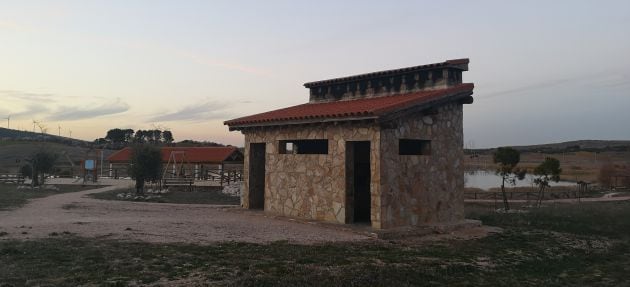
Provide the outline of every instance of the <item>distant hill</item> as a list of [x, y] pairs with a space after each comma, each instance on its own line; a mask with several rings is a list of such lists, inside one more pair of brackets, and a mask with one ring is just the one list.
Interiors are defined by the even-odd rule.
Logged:
[[91, 143], [86, 141], [66, 137], [53, 135], [44, 133], [37, 133], [33, 132], [16, 130], [12, 129], [0, 128], [0, 141], [30, 141], [43, 142], [41, 141], [49, 142], [64, 143], [62, 144], [77, 145], [86, 146]]
[[[93, 148], [94, 144], [90, 142], [66, 137], [10, 129], [0, 128], [0, 173], [12, 172], [17, 172], [18, 167], [24, 164], [24, 160], [40, 149], [44, 149], [52, 152], [58, 154], [57, 166], [79, 166], [86, 157], [95, 158], [99, 157], [98, 152]], [[114, 152], [105, 149], [103, 156], [105, 158]]]
[[[24, 164], [24, 159], [28, 158], [34, 153], [41, 149], [45, 149], [58, 155], [57, 166], [70, 166], [73, 164], [78, 167], [86, 157], [98, 159], [100, 155], [98, 151], [80, 146], [73, 146], [60, 143], [46, 142], [22, 141], [4, 141], [0, 143], [0, 173], [9, 172], [15, 172], [19, 166]], [[105, 150], [103, 156], [105, 159], [115, 151]]]
[[[511, 147], [522, 152], [533, 152], [556, 153], [586, 151], [594, 152], [615, 151], [630, 151], [630, 141], [616, 140], [580, 140], [576, 141], [572, 141], [557, 143], [532, 145], [514, 146]], [[475, 152], [482, 153], [492, 151], [495, 149], [493, 148], [489, 149], [474, 149], [466, 150], [466, 152]]]

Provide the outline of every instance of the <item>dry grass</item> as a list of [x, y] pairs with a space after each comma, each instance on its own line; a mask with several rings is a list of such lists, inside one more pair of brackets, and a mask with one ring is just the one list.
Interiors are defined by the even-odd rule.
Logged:
[[614, 286], [627, 285], [627, 275], [630, 270], [630, 202], [617, 202], [574, 205], [555, 205], [514, 214], [498, 214], [486, 206], [467, 205], [467, 216], [504, 229], [503, 233], [476, 240], [461, 241], [455, 240], [438, 242], [372, 241], [353, 243], [334, 243], [310, 245], [298, 245], [282, 242], [259, 244], [227, 242], [205, 246], [190, 244], [161, 244], [80, 238], [62, 231], [51, 232], [48, 239], [28, 241], [0, 240], [0, 285], [17, 286], [66, 286], [89, 285], [123, 286], [134, 285], [192, 286], [206, 285], [229, 286], [490, 286]]
[[[563, 172], [560, 180], [577, 182], [578, 181], [596, 182], [602, 164], [608, 162], [620, 165], [630, 165], [630, 152], [604, 152], [600, 153], [588, 152], [576, 152], [557, 154], [549, 154], [525, 152], [521, 154], [521, 162], [518, 166], [526, 168], [530, 172], [547, 157], [552, 156], [560, 161]], [[483, 154], [476, 158], [465, 157], [465, 167], [470, 170], [494, 170], [495, 166], [493, 162], [491, 154]]]

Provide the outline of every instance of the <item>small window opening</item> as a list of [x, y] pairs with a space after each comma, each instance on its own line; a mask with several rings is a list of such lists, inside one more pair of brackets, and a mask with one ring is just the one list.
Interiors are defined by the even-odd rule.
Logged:
[[403, 139], [399, 139], [399, 155], [431, 155], [431, 140]]
[[433, 81], [437, 81], [443, 78], [443, 74], [441, 70], [435, 70], [437, 71], [433, 71], [433, 73], [432, 77]]
[[328, 154], [328, 140], [324, 139], [319, 139], [315, 140], [283, 140], [279, 141], [279, 153], [282, 154]]

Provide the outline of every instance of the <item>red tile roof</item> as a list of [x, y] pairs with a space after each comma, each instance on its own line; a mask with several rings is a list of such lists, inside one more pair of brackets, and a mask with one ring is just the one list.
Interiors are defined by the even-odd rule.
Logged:
[[[233, 153], [238, 151], [236, 147], [161, 147], [162, 162], [168, 162], [172, 151], [184, 151], [186, 156], [186, 161], [193, 163], [220, 163], [227, 160]], [[106, 159], [110, 162], [122, 162], [126, 163], [130, 161], [132, 151], [131, 148], [127, 147], [113, 154]], [[179, 161], [182, 158], [178, 157]]]
[[473, 83], [467, 83], [443, 89], [423, 91], [397, 95], [367, 98], [320, 103], [309, 103], [286, 108], [230, 120], [223, 123], [231, 128], [244, 125], [253, 126], [257, 124], [263, 124], [278, 123], [290, 121], [314, 120], [320, 120], [332, 118], [342, 120], [345, 118], [360, 118], [371, 117], [376, 118], [383, 115], [415, 106], [423, 104], [430, 104], [438, 100], [444, 99], [464, 94], [471, 95], [474, 87]]

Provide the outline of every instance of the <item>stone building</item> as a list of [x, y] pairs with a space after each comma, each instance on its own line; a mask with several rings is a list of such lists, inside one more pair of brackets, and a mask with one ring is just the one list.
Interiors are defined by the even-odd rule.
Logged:
[[473, 83], [462, 83], [462, 72], [468, 70], [469, 59], [457, 59], [444, 62], [333, 79], [303, 84], [310, 90], [310, 101], [304, 104], [226, 121], [230, 130], [239, 130], [245, 135], [244, 184], [241, 206], [274, 214], [341, 223], [366, 223], [377, 229], [411, 226], [456, 223], [464, 220], [463, 191], [464, 186], [463, 163], [463, 104], [473, 103]]

